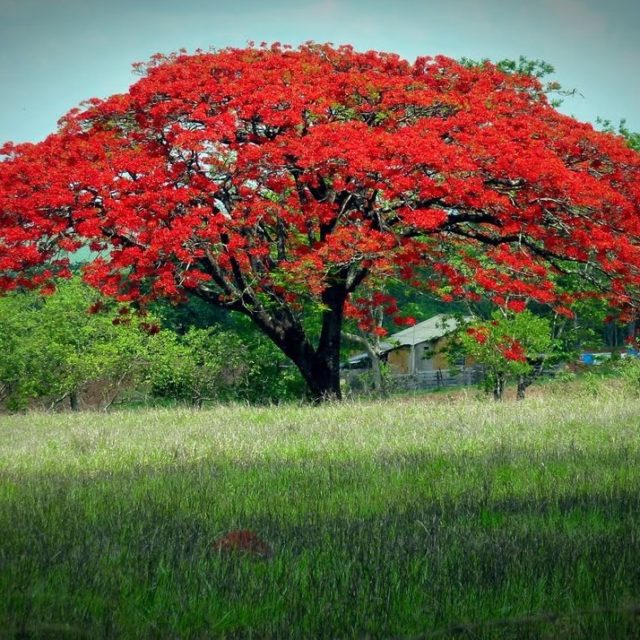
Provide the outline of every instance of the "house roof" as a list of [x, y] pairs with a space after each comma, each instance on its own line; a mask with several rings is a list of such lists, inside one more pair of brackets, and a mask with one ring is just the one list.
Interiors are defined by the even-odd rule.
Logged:
[[445, 314], [438, 314], [429, 319], [414, 325], [403, 330], [388, 336], [384, 344], [384, 350], [390, 350], [402, 346], [409, 346], [418, 344], [440, 338], [456, 329], [459, 323], [457, 319], [451, 317]]
[[[425, 342], [433, 341], [446, 335], [454, 331], [458, 326], [458, 320], [445, 314], [438, 314], [424, 321], [403, 330], [390, 335], [385, 341], [380, 343], [381, 353], [385, 353], [403, 346], [413, 346]], [[349, 364], [354, 364], [368, 358], [367, 353], [359, 353], [348, 359]], [[465, 318], [466, 321], [472, 318]]]

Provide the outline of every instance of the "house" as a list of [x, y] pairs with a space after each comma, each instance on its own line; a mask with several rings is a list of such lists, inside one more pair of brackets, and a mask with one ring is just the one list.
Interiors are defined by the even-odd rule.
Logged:
[[[450, 364], [446, 356], [445, 349], [451, 333], [457, 329], [460, 321], [445, 314], [439, 314], [429, 319], [387, 337], [381, 345], [381, 358], [388, 363], [391, 374], [410, 375], [450, 368]], [[366, 353], [361, 353], [352, 357], [343, 365], [343, 369], [366, 369], [370, 367], [369, 358]], [[467, 366], [473, 364], [465, 361], [456, 364]]]

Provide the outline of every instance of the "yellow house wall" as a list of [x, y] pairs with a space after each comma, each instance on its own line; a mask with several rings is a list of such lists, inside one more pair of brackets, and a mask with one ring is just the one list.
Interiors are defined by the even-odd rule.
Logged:
[[[446, 348], [450, 338], [444, 337], [432, 343], [426, 343], [415, 345], [416, 355], [416, 371], [432, 371], [440, 369], [448, 369], [452, 366], [447, 357]], [[387, 360], [391, 373], [398, 374], [407, 374], [411, 373], [411, 348], [407, 346], [395, 349], [388, 353]], [[473, 366], [475, 362], [472, 358], [466, 357], [464, 361], [464, 366]], [[425, 352], [429, 354], [430, 358], [423, 358], [422, 356]]]
[[[454, 365], [448, 361], [446, 350], [451, 338], [446, 336], [437, 340], [433, 348], [435, 352], [433, 369], [447, 369]], [[464, 366], [469, 367], [475, 365], [475, 361], [472, 357], [465, 356], [464, 361]]]
[[445, 351], [442, 350], [446, 347], [447, 342], [444, 338], [436, 343], [434, 350], [435, 352], [433, 358], [433, 370], [442, 369], [448, 369], [450, 365]]
[[392, 373], [397, 374], [405, 374], [410, 373], [410, 349], [407, 347], [401, 347], [388, 353], [387, 362]]

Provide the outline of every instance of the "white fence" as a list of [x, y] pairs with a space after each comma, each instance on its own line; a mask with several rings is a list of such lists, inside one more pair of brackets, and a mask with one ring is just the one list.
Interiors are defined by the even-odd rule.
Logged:
[[434, 389], [461, 386], [468, 386], [478, 384], [484, 379], [484, 372], [482, 367], [476, 366], [452, 369], [440, 369], [429, 371], [423, 371], [412, 374], [394, 374], [389, 377], [390, 386], [395, 389], [400, 390]]
[[[417, 372], [413, 374], [392, 374], [387, 377], [386, 382], [387, 388], [393, 391], [429, 390], [462, 386], [470, 386], [479, 384], [484, 380], [485, 374], [483, 366], [475, 366]], [[351, 391], [355, 393], [373, 391], [373, 383], [371, 369], [366, 370], [343, 370], [342, 375]], [[545, 367], [540, 375], [544, 377], [553, 376], [562, 369], [562, 365], [555, 365], [549, 367]]]
[[[468, 386], [478, 384], [484, 379], [484, 372], [482, 367], [475, 366], [453, 369], [442, 369], [417, 372], [413, 374], [392, 374], [387, 377], [386, 382], [388, 389], [402, 391], [424, 389], [434, 389], [461, 386]], [[355, 393], [371, 391], [373, 387], [371, 369], [366, 370], [348, 370], [342, 371], [342, 375], [350, 389]]]

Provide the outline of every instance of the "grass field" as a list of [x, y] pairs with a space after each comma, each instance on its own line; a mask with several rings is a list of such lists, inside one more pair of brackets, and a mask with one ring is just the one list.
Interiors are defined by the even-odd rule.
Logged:
[[[602, 389], [599, 394], [559, 386], [525, 402], [499, 405], [467, 396], [450, 405], [425, 398], [310, 408], [219, 407], [199, 412], [177, 409], [111, 413], [0, 415], [0, 637], [32, 638], [377, 637], [557, 638], [640, 638], [640, 410], [636, 401]], [[252, 529], [273, 547], [273, 558], [266, 560], [215, 551], [213, 541], [233, 529]]]

